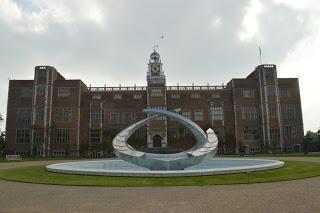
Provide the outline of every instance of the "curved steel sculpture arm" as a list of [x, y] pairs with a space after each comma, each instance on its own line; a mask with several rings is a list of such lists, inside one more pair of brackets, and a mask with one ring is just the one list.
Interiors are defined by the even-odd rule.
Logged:
[[[176, 113], [171, 112], [163, 110], [153, 109], [144, 109], [143, 111], [147, 113], [151, 116], [136, 123], [128, 127], [120, 132], [113, 140], [113, 145], [115, 154], [120, 158], [126, 161], [148, 168], [152, 170], [180, 170], [185, 168], [199, 163], [207, 156], [211, 153], [215, 154], [218, 144], [218, 140], [213, 130], [209, 129], [207, 131], [207, 136], [199, 126], [189, 119]], [[138, 151], [133, 148], [127, 143], [127, 139], [138, 129], [145, 124], [158, 117], [160, 115], [164, 115], [172, 118], [176, 120], [180, 123], [185, 126], [193, 133], [195, 137], [197, 142], [195, 146], [189, 150], [184, 151], [179, 153], [171, 154], [161, 154], [147, 153]]]

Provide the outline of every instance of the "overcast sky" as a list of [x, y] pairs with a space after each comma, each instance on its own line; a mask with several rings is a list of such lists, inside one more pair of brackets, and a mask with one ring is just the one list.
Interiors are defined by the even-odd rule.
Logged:
[[262, 62], [277, 64], [279, 77], [299, 77], [305, 130], [317, 130], [320, 126], [320, 88], [319, 83], [320, 71], [317, 63], [320, 59], [320, 0], [203, 0], [199, 1], [177, 0], [126, 0], [89, 0], [85, 1], [69, 0], [0, 0], [0, 113], [6, 115], [8, 79], [32, 79], [35, 65], [52, 65], [66, 78], [81, 79], [89, 86], [102, 86], [135, 85], [146, 85], [145, 77], [149, 55], [155, 45], [159, 45], [158, 51], [162, 59], [168, 85], [189, 85], [193, 83], [197, 85], [218, 85], [225, 84], [233, 78], [244, 78], [259, 64], [259, 44], [262, 49]]

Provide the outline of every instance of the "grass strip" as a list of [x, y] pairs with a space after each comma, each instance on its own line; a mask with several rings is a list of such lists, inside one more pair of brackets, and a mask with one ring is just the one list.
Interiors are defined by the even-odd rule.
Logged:
[[180, 186], [221, 185], [238, 184], [257, 183], [283, 181], [301, 179], [320, 176], [320, 163], [296, 161], [285, 161], [285, 166], [282, 168], [272, 170], [255, 172], [219, 175], [207, 176], [183, 177], [154, 178], [132, 177], [118, 177], [96, 176], [76, 175], [47, 172], [44, 166], [34, 166], [14, 168], [0, 171], [0, 179], [12, 181], [43, 184], [64, 185], [89, 186], [128, 187], [162, 186]]

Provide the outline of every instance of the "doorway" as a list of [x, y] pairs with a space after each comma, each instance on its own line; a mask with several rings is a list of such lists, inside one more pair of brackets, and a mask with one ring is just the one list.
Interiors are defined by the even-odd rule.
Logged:
[[162, 139], [160, 135], [155, 135], [153, 138], [153, 147], [155, 148], [162, 147], [162, 141], [161, 143]]

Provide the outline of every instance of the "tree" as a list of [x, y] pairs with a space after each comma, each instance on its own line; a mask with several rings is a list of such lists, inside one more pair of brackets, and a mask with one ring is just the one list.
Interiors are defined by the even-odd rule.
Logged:
[[242, 140], [239, 140], [238, 142], [239, 152], [240, 156], [244, 156], [246, 150], [246, 146], [244, 144]]
[[274, 154], [276, 154], [277, 150], [278, 152], [277, 147], [279, 146], [280, 142], [278, 140], [274, 140], [272, 141], [271, 142], [271, 152]]
[[[7, 142], [6, 143], [5, 131], [2, 131], [0, 128], [0, 156], [3, 156], [5, 153], [5, 149]], [[0, 115], [0, 125], [3, 121], [3, 118], [1, 114]]]
[[268, 142], [263, 143], [265, 142], [261, 141], [261, 151], [264, 153], [271, 153], [272, 146], [270, 145], [273, 145], [268, 143]]
[[115, 136], [116, 135], [118, 131], [117, 130], [109, 129], [103, 129], [102, 138], [102, 148], [104, 152], [108, 154], [108, 155], [112, 153], [113, 149], [112, 141]]
[[307, 131], [303, 139], [303, 149], [305, 154], [308, 154], [310, 147], [310, 143], [317, 137], [317, 133], [313, 132], [309, 130], [310, 131]]
[[225, 139], [224, 142], [226, 146], [227, 152], [235, 152], [236, 148], [236, 140], [234, 134], [230, 133], [226, 133], [225, 135]]

